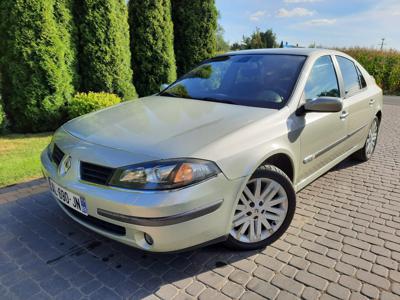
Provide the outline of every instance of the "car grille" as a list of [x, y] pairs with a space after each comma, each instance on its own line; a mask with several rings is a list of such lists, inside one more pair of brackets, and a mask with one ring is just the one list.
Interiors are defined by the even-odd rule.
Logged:
[[81, 162], [80, 166], [81, 178], [82, 180], [102, 185], [106, 185], [109, 181], [110, 180], [112, 175], [113, 175], [114, 169], [107, 167], [97, 165], [85, 162]]
[[51, 158], [56, 164], [58, 166], [62, 160], [65, 154], [56, 144], [54, 144], [53, 151], [51, 157]]
[[60, 202], [65, 210], [76, 218], [85, 223], [109, 233], [121, 236], [125, 236], [126, 234], [126, 230], [124, 227], [113, 224], [99, 219], [91, 216], [86, 216], [76, 211], [71, 208]]

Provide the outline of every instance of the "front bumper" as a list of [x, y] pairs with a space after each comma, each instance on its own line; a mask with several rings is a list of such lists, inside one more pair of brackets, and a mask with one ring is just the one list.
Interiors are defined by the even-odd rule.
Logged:
[[[61, 208], [73, 219], [84, 226], [100, 234], [123, 243], [148, 251], [159, 252], [167, 252], [185, 249], [224, 237], [229, 233], [234, 204], [241, 187], [243, 180], [228, 180], [223, 174], [199, 184], [178, 190], [170, 191], [137, 191], [93, 184], [82, 181], [79, 176], [79, 151], [75, 151], [69, 146], [69, 154], [72, 159], [71, 168], [66, 176], [59, 175], [56, 165], [50, 160], [46, 150], [42, 152], [41, 159], [44, 176], [49, 177], [66, 189], [85, 198], [88, 208], [89, 218], [77, 212], [72, 211], [58, 201]], [[145, 233], [151, 236], [154, 242], [151, 246], [144, 238]], [[82, 147], [91, 147], [86, 143], [76, 148], [82, 151]], [[76, 138], [75, 142], [80, 143]], [[101, 147], [97, 145], [90, 146]]]

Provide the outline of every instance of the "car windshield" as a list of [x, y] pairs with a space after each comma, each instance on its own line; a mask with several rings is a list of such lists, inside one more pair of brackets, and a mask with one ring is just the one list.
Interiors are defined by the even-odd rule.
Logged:
[[285, 105], [290, 97], [306, 57], [299, 55], [265, 54], [249, 55], [239, 55], [221, 56], [206, 61], [187, 74], [182, 77], [158, 95], [162, 96], [177, 97], [198, 100], [209, 101], [256, 107], [279, 109]]

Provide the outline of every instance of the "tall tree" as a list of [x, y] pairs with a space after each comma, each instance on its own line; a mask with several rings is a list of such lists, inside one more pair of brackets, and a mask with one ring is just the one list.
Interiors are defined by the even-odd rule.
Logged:
[[[74, 92], [73, 81], [74, 83], [73, 56], [74, 56], [65, 40], [71, 40], [70, 31], [64, 28], [65, 23], [56, 21], [55, 14], [61, 13], [59, 9], [63, 8], [65, 19], [69, 13], [66, 0], [56, 5], [56, 0], [0, 0], [0, 66], [2, 75], [1, 92], [4, 109], [14, 131], [25, 132], [33, 132], [49, 130], [53, 130], [61, 123], [65, 104]], [[66, 57], [69, 57], [69, 62], [66, 62]]]
[[175, 38], [174, 42], [178, 73], [180, 76], [187, 72], [203, 60], [213, 56], [216, 50], [217, 11], [214, 0], [192, 1], [194, 0], [172, 0], [172, 15], [174, 26], [174, 32]]
[[81, 85], [80, 90], [86, 92], [92, 91], [97, 92], [103, 91], [117, 94], [126, 99], [137, 97], [136, 91], [132, 83], [132, 70], [130, 66], [129, 31], [127, 19], [127, 9], [125, 0], [82, 0], [76, 2], [75, 12], [79, 31], [79, 66], [81, 78]]
[[176, 69], [173, 42], [173, 26], [171, 16], [171, 7], [170, 0], [130, 0], [128, 4], [131, 43], [132, 61], [132, 68], [135, 70], [133, 78], [134, 83], [140, 96], [146, 96], [158, 92], [161, 84], [166, 83], [172, 83], [176, 78]]

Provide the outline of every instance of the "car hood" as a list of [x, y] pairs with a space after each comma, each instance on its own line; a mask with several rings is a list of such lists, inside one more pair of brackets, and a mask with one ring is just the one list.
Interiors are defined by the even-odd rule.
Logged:
[[126, 102], [113, 107], [83, 116], [66, 123], [63, 128], [72, 135], [87, 142], [134, 153], [139, 153], [160, 159], [184, 157], [190, 157], [200, 149], [252, 123], [272, 114], [278, 110], [226, 104], [213, 102], [157, 96], [153, 96]]

